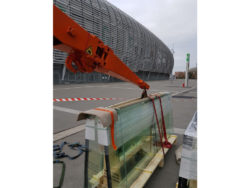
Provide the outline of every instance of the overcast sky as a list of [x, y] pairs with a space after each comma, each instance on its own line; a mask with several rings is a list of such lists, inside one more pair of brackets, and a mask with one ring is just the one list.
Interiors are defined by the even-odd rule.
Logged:
[[173, 72], [178, 71], [185, 71], [185, 65], [186, 53], [190, 53], [190, 67], [195, 67], [197, 62], [197, 4], [196, 0], [107, 0], [111, 3], [129, 15], [142, 24], [152, 32], [166, 44], [170, 49], [174, 48], [175, 53], [174, 56], [175, 62]]

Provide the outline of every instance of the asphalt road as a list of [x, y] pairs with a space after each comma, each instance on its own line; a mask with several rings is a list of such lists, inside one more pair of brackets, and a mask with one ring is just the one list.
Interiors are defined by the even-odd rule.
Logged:
[[[104, 107], [133, 98], [138, 98], [141, 94], [141, 90], [132, 84], [124, 82], [117, 82], [113, 83], [78, 84], [64, 85], [54, 85], [54, 98], [82, 97], [85, 98], [89, 97], [96, 98], [106, 97], [123, 98], [118, 100], [92, 101], [57, 102], [54, 102], [54, 114], [53, 119], [54, 125], [53, 129], [55, 134], [82, 124], [82, 122], [77, 122], [77, 116], [79, 112], [98, 107]], [[163, 188], [174, 188], [178, 177], [179, 169], [179, 165], [176, 164], [174, 152], [181, 143], [184, 131], [191, 119], [194, 113], [197, 109], [197, 91], [196, 87], [197, 83], [196, 80], [190, 80], [189, 84], [189, 88], [182, 88], [183, 80], [176, 80], [172, 81], [167, 80], [163, 81], [151, 81], [147, 83], [151, 86], [148, 94], [163, 91], [167, 91], [178, 96], [172, 98], [174, 132], [178, 135], [177, 143], [168, 153], [165, 158], [165, 166], [162, 168], [157, 168], [147, 183], [145, 187], [150, 188], [156, 187]], [[66, 163], [66, 173], [63, 187], [83, 187], [83, 165], [84, 157], [82, 156], [75, 160], [64, 160]], [[84, 129], [83, 131], [54, 142], [59, 144], [63, 141], [74, 142], [79, 141], [84, 144]], [[59, 180], [60, 172], [60, 167], [54, 164], [54, 185], [56, 185]], [[179, 93], [187, 90], [187, 92]]]

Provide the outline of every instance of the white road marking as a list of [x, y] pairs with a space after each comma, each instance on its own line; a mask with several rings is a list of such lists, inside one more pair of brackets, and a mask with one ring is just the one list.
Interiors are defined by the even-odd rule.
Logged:
[[184, 93], [191, 91], [197, 88], [195, 87], [182, 91], [172, 94], [172, 96], [174, 96]]
[[83, 111], [81, 111], [69, 108], [62, 107], [58, 106], [53, 106], [53, 109], [59, 111], [65, 112], [73, 114], [77, 114], [77, 115]]
[[54, 134], [53, 139], [54, 143], [56, 141], [72, 135], [82, 131], [85, 130], [85, 125], [79, 125], [81, 126], [77, 126], [73, 128], [71, 128], [67, 130]]

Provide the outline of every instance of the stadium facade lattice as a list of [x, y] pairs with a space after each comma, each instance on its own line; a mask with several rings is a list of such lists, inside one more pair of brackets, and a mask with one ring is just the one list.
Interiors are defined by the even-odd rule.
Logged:
[[[115, 54], [133, 71], [141, 78], [144, 80], [154, 80], [167, 79], [172, 72], [174, 61], [173, 55], [166, 45], [150, 31], [131, 17], [116, 7], [105, 0], [54, 0], [54, 4], [86, 30], [92, 34], [96, 35], [99, 38], [107, 45], [112, 48]], [[53, 58], [53, 76], [55, 84], [62, 83], [102, 82], [117, 81], [117, 79], [111, 77], [100, 73], [80, 73], [74, 74], [65, 69], [64, 65], [67, 54], [54, 49]]]

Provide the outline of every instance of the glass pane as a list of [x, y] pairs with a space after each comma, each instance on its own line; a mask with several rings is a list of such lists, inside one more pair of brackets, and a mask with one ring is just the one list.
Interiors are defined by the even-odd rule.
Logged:
[[[118, 119], [115, 123], [115, 143], [118, 149], [115, 151], [109, 141], [108, 151], [108, 155], [110, 163], [111, 178], [113, 187], [130, 187], [134, 181], [138, 178], [141, 173], [160, 149], [160, 139], [158, 127], [156, 121], [153, 105], [151, 100], [147, 98], [148, 99], [132, 100], [128, 102], [108, 107], [116, 110], [118, 115]], [[101, 187], [107, 185], [107, 178], [104, 151], [104, 146], [98, 145], [102, 142], [98, 141], [97, 142], [98, 136], [93, 136], [94, 140], [90, 141], [90, 149], [88, 171], [89, 187]], [[167, 134], [172, 134], [172, 116], [170, 100], [170, 93], [161, 93], [161, 98]], [[154, 100], [160, 125], [162, 128], [162, 120], [160, 103], [157, 97]], [[93, 135], [100, 131], [107, 130], [110, 139], [110, 128], [99, 128], [101, 127], [96, 125], [101, 122], [96, 119], [94, 128], [95, 132]]]

